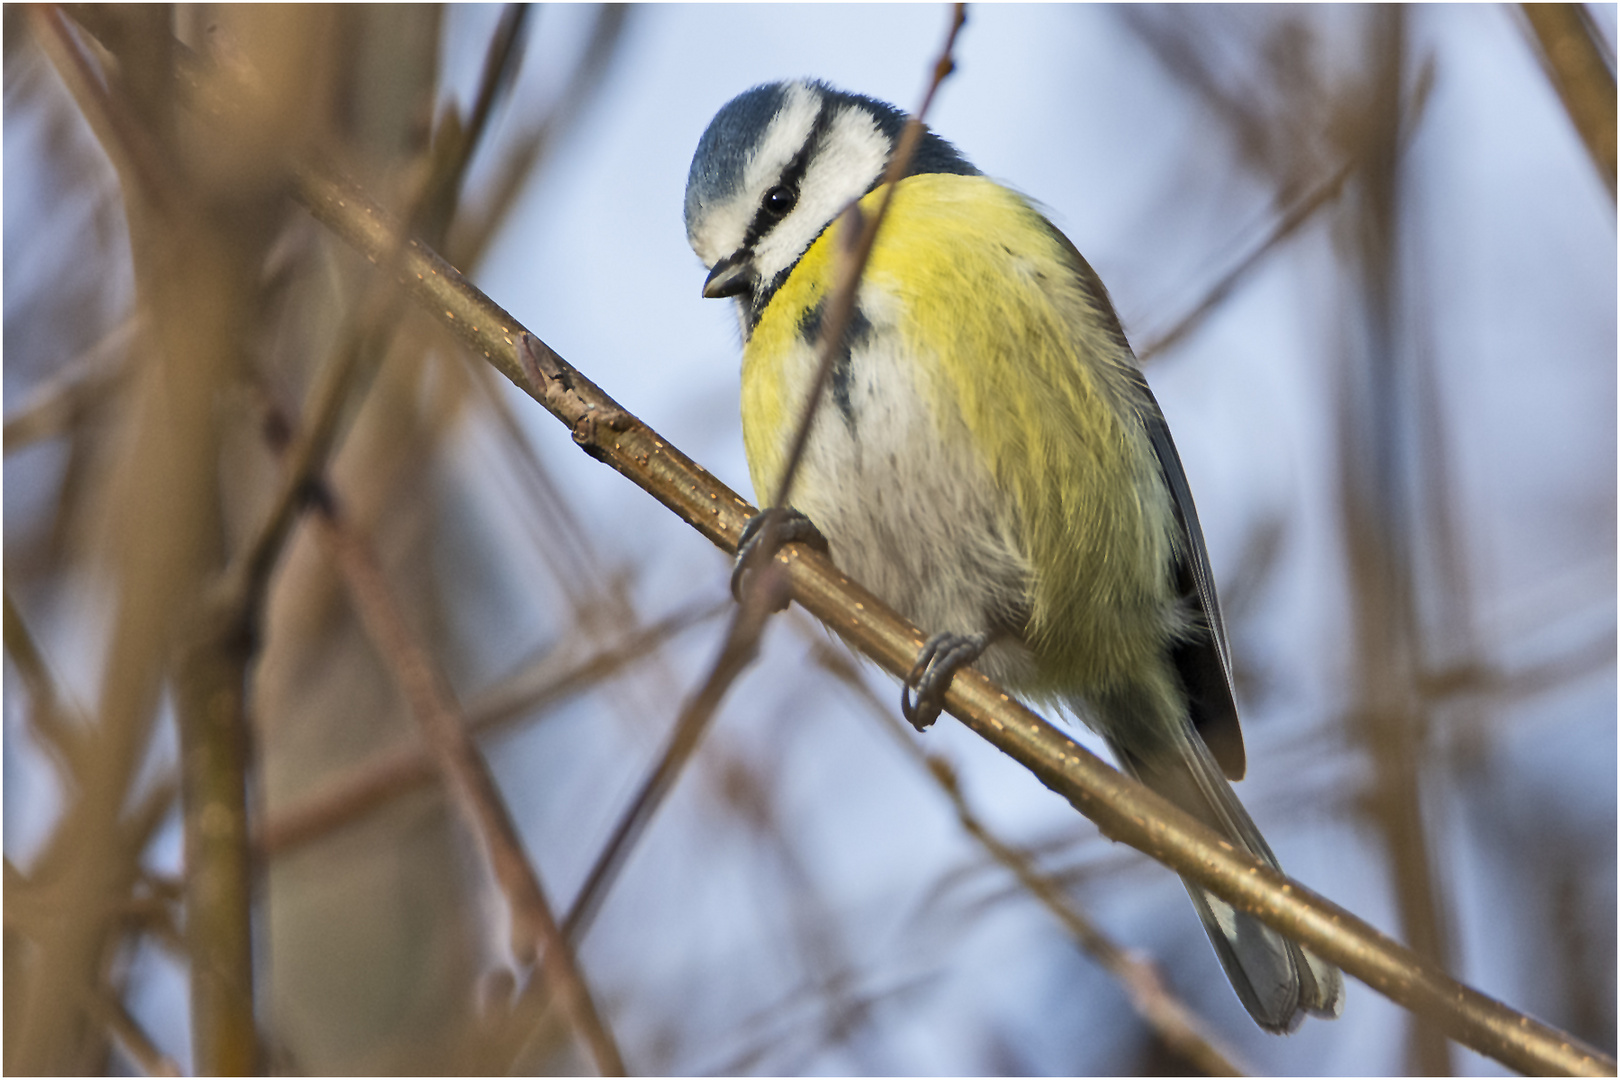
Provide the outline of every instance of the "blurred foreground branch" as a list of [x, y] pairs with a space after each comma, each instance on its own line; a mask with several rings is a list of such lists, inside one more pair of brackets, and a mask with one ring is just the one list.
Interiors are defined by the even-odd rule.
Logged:
[[1613, 200], [1616, 194], [1617, 170], [1617, 114], [1615, 74], [1612, 67], [1612, 58], [1606, 61], [1600, 49], [1595, 28], [1579, 3], [1524, 3], [1520, 7], [1538, 43], [1547, 73]]
[[[187, 947], [194, 1065], [204, 1073], [249, 1074], [262, 1070], [253, 994], [252, 869], [247, 827], [248, 769], [245, 682], [253, 648], [245, 626], [214, 602], [204, 586], [224, 564], [217, 457], [224, 433], [215, 403], [233, 376], [245, 368], [248, 330], [257, 322], [256, 274], [276, 220], [286, 209], [276, 182], [293, 148], [272, 139], [220, 138], [207, 162], [179, 137], [168, 60], [175, 46], [166, 8], [139, 9], [117, 22], [119, 64], [103, 69], [92, 61], [57, 7], [34, 9], [33, 32], [118, 173], [128, 227], [145, 355], [137, 377], [144, 402], [136, 438], [150, 457], [132, 462], [151, 490], [132, 490], [131, 511], [148, 525], [149, 563], [129, 568], [126, 599], [145, 589], [144, 610], [123, 609], [122, 628], [139, 636], [122, 655], [140, 663], [129, 684], [135, 695], [101, 713], [108, 734], [115, 724], [144, 737], [160, 683], [168, 675], [181, 743]], [[94, 932], [44, 952], [41, 969], [93, 960], [84, 948], [104, 949], [107, 923], [85, 919]], [[22, 1071], [51, 1067], [43, 1056], [70, 1042], [41, 1015], [24, 1032], [42, 1039], [20, 1063]], [[131, 755], [103, 794], [118, 800], [134, 777]], [[37, 993], [31, 1006], [71, 1016], [53, 994]], [[301, 96], [271, 94], [279, 109], [297, 110]], [[239, 186], [225, 180], [240, 168], [260, 182]], [[94, 848], [73, 851], [77, 859], [100, 859]], [[80, 987], [71, 996], [94, 1001], [96, 991]], [[320, 41], [312, 26], [299, 40]]]
[[[1093, 820], [1111, 838], [1131, 845], [1280, 930], [1409, 1009], [1424, 1015], [1465, 1045], [1523, 1071], [1600, 1075], [1615, 1071], [1612, 1058], [1469, 988], [1361, 920], [1255, 860], [1238, 854], [1189, 816], [1111, 768], [971, 669], [964, 669], [945, 698], [949, 711]], [[415, 301], [563, 422], [586, 453], [623, 473], [724, 550], [733, 552], [753, 507], [626, 411], [547, 346], [534, 342], [543, 361], [544, 385], [532, 386], [519, 356], [520, 325], [429, 249], [414, 243], [405, 256], [402, 282]], [[793, 597], [857, 649], [899, 677], [909, 670], [924, 636], [816, 553], [792, 543], [775, 556], [790, 574]], [[350, 184], [307, 169], [299, 175], [298, 195], [316, 217], [376, 262], [397, 230], [380, 209]]]
[[[818, 346], [819, 362], [799, 417], [785, 465], [775, 487], [776, 511], [767, 518], [759, 539], [742, 558], [751, 575], [745, 579], [739, 566], [733, 583], [742, 582], [739, 602], [723, 647], [701, 687], [684, 705], [666, 749], [596, 862], [564, 924], [569, 941], [580, 940], [634, 842], [684, 768], [732, 682], [753, 662], [767, 616], [786, 607], [788, 596], [780, 568], [760, 573], [758, 567], [769, 564], [780, 543], [778, 531], [816, 414], [845, 333], [853, 314], [857, 288], [898, 182], [916, 151], [924, 130], [923, 119], [941, 83], [954, 68], [952, 49], [965, 20], [965, 4], [955, 4], [946, 37], [919, 109], [911, 116], [884, 177], [884, 197], [874, 213], [864, 218], [854, 205], [847, 210], [838, 272]], [[539, 388], [548, 378], [546, 359], [535, 348], [535, 338], [524, 336], [522, 356], [530, 384]]]

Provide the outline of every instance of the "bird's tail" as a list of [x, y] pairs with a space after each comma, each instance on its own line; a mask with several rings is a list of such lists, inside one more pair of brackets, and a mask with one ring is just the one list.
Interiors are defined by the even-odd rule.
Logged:
[[[1342, 1012], [1343, 984], [1340, 972], [1284, 936], [1192, 882], [1183, 880], [1234, 990], [1257, 1024], [1270, 1032], [1285, 1033], [1297, 1027], [1305, 1013], [1332, 1018]], [[1111, 735], [1107, 738], [1122, 769], [1238, 846], [1280, 870], [1277, 860], [1232, 789], [1205, 744], [1188, 723], [1182, 722], [1170, 738], [1155, 740], [1157, 747], [1127, 746]]]

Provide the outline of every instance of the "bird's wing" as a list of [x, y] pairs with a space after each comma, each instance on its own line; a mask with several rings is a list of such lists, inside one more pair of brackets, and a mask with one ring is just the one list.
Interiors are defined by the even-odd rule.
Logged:
[[1241, 779], [1245, 771], [1245, 756], [1234, 693], [1230, 649], [1202, 531], [1184, 468], [1160, 408], [1145, 380], [1137, 374], [1144, 406], [1142, 419], [1173, 499], [1180, 530], [1176, 552], [1178, 585], [1185, 594], [1194, 594], [1207, 631], [1177, 643], [1173, 658], [1192, 702], [1192, 722], [1229, 779]]
[[1173, 660], [1190, 699], [1192, 723], [1228, 779], [1240, 780], [1247, 768], [1234, 692], [1230, 652], [1205, 543], [1184, 469], [1159, 405], [1138, 368], [1103, 283], [1070, 240], [1047, 220], [1046, 226], [1071, 257], [1078, 280], [1101, 327], [1123, 354], [1122, 367], [1138, 392], [1139, 414], [1173, 499], [1178, 527], [1175, 548], [1177, 587], [1184, 596], [1195, 597], [1205, 632], [1196, 633], [1174, 645]]

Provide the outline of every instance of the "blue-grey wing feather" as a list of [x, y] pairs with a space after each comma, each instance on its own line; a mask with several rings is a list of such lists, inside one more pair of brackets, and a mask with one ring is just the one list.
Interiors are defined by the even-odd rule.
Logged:
[[1141, 417], [1173, 501], [1179, 526], [1176, 573], [1182, 588], [1196, 597], [1201, 624], [1193, 635], [1174, 645], [1174, 660], [1191, 702], [1192, 722], [1228, 778], [1241, 779], [1245, 771], [1245, 757], [1235, 699], [1230, 650], [1206, 546], [1185, 471], [1166, 422], [1153, 395], [1138, 373], [1144, 406]]

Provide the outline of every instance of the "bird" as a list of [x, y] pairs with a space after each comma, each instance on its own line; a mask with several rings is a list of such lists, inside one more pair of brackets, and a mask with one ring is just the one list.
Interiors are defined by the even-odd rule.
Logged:
[[[1102, 736], [1120, 768], [1273, 868], [1278, 861], [1228, 783], [1246, 771], [1229, 650], [1206, 548], [1180, 457], [1100, 279], [1076, 248], [1027, 196], [983, 174], [951, 143], [924, 127], [876, 235], [791, 487], [787, 538], [812, 540], [838, 567], [931, 636], [902, 688], [902, 710], [921, 730], [937, 716], [952, 676], [966, 664], [1037, 703], [1066, 709]], [[750, 476], [761, 507], [775, 507], [791, 442], [820, 365], [820, 344], [838, 273], [839, 218], [850, 204], [874, 214], [909, 116], [890, 104], [808, 78], [756, 85], [721, 106], [697, 142], [684, 193], [687, 240], [708, 271], [701, 295], [734, 300], [742, 337], [741, 420]], [[1342, 1013], [1343, 983], [1338, 969], [1189, 880], [1186, 888], [1237, 996], [1261, 1029], [1286, 1034], [1308, 1014], [1331, 1018]], [[757, 539], [762, 516], [750, 521], [744, 546]]]

